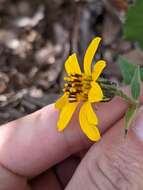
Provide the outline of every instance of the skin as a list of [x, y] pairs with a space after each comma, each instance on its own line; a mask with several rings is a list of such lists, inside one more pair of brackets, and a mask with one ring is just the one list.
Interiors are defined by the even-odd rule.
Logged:
[[96, 112], [100, 120], [99, 128], [103, 138], [97, 143], [93, 143], [81, 132], [80, 127], [77, 121], [78, 109], [69, 125], [63, 132], [57, 132], [56, 125], [59, 113], [54, 107], [54, 105], [49, 105], [34, 113], [15, 121], [11, 122], [0, 127], [0, 190], [59, 190], [63, 189], [70, 190], [80, 189], [99, 190], [115, 190], [117, 189], [126, 190], [130, 189], [135, 190], [139, 190], [143, 189], [143, 134], [143, 126], [141, 125], [143, 122], [142, 109], [135, 120], [133, 127], [129, 132], [126, 140], [124, 137], [124, 132], [123, 128], [124, 124], [123, 116], [129, 106], [124, 101], [119, 98], [114, 98], [111, 102], [98, 104]]

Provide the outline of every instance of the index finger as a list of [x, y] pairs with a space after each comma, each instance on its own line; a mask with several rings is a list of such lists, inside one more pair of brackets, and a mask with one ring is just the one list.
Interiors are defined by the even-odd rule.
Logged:
[[[7, 168], [13, 172], [25, 176], [33, 176], [38, 174], [44, 171], [74, 153], [85, 148], [90, 147], [91, 143], [81, 131], [79, 126], [76, 112], [68, 127], [62, 132], [58, 132], [56, 128], [57, 121], [59, 113], [54, 107], [54, 105], [49, 105], [38, 111], [25, 117], [15, 121], [9, 123], [0, 127], [0, 163]], [[102, 133], [103, 133], [118, 120], [122, 117], [125, 112], [127, 108], [127, 104], [119, 98], [114, 98], [111, 102], [99, 104], [98, 109], [96, 112], [101, 121], [99, 126]]]

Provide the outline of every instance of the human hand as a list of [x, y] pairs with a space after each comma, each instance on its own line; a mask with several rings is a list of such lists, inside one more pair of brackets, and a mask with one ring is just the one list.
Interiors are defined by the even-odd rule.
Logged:
[[[77, 123], [77, 115], [76, 113], [69, 126], [64, 132], [57, 132], [56, 125], [58, 117], [58, 111], [55, 110], [53, 105], [50, 105], [32, 114], [18, 120], [9, 123], [0, 127], [0, 190], [46, 190], [58, 190], [65, 189], [69, 190], [106, 189], [112, 190], [117, 189], [130, 189], [134, 190], [143, 189], [142, 175], [143, 171], [143, 153], [142, 149], [143, 131], [143, 125], [142, 127], [143, 118], [139, 114], [134, 127], [129, 133], [126, 139], [124, 137], [124, 126], [122, 118], [127, 108], [127, 104], [118, 98], [116, 98], [110, 102], [98, 105], [98, 109], [96, 112], [100, 119], [100, 123], [99, 127], [102, 134], [102, 140], [94, 144], [91, 148], [82, 158], [80, 165], [73, 155], [80, 156], [79, 152], [86, 150], [91, 146], [91, 143], [81, 131]], [[71, 176], [76, 167], [77, 168], [72, 178]]]

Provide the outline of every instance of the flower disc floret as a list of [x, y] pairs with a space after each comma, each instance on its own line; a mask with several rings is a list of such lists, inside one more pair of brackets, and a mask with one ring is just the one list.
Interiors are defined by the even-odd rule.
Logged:
[[64, 89], [63, 90], [65, 94], [67, 94], [69, 102], [73, 102], [86, 101], [88, 100], [88, 95], [89, 91], [91, 88], [91, 84], [92, 78], [91, 76], [87, 76], [83, 74], [73, 74], [69, 76], [64, 78], [65, 82], [66, 82], [64, 86]]

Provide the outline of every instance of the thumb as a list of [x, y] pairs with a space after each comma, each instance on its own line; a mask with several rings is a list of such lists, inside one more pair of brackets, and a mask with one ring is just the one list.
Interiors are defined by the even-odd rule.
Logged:
[[83, 189], [88, 189], [93, 190], [97, 189], [108, 190], [122, 189], [121, 190], [127, 189], [126, 190], [130, 189], [135, 190], [143, 189], [143, 130], [143, 109], [141, 108], [138, 116], [137, 116], [132, 128], [129, 132], [126, 138], [124, 138], [124, 119], [120, 120], [117, 124], [107, 131], [105, 135], [104, 135], [99, 143], [93, 145], [82, 161], [68, 185], [66, 190]]

